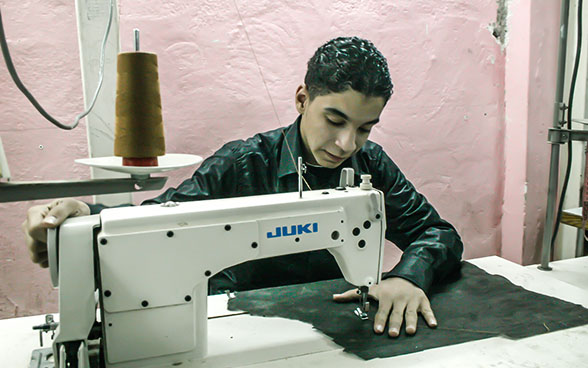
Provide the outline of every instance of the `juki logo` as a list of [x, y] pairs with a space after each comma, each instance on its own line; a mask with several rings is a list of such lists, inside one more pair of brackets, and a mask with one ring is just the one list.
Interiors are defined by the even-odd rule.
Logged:
[[309, 223], [302, 225], [296, 225], [276, 227], [273, 232], [267, 232], [267, 238], [277, 238], [287, 236], [315, 233], [318, 232], [318, 222]]

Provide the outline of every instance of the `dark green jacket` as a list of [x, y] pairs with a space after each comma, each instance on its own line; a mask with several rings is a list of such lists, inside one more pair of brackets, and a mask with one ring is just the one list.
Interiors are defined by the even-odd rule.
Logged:
[[[461, 240], [455, 229], [448, 222], [444, 221], [422, 195], [418, 193], [380, 146], [368, 140], [360, 151], [335, 169], [309, 166], [305, 179], [313, 190], [338, 187], [341, 168], [348, 167], [354, 168], [356, 185], [360, 182], [359, 175], [371, 173], [373, 186], [385, 193], [387, 228], [386, 237], [404, 251], [401, 261], [391, 271], [384, 273], [384, 278], [396, 276], [409, 280], [427, 292], [434, 280], [439, 280], [459, 267], [463, 248]], [[162, 203], [168, 201], [188, 201], [298, 191], [298, 180], [295, 164], [297, 157], [302, 155], [302, 144], [299, 132], [299, 119], [288, 127], [258, 134], [244, 141], [240, 140], [228, 143], [203, 162], [190, 179], [186, 180], [176, 188], [169, 189], [159, 196], [142, 204]], [[210, 279], [211, 294], [227, 290], [243, 290], [343, 277], [329, 251], [322, 250], [247, 262], [228, 269]], [[288, 149], [285, 140], [289, 143], [292, 153]]]

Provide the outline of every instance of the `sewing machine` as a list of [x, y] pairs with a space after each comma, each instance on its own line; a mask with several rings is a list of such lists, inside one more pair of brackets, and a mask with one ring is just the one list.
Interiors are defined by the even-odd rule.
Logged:
[[[344, 186], [333, 189], [189, 202], [107, 209], [96, 215], [68, 219], [63, 225], [47, 234], [51, 278], [54, 285], [59, 287], [59, 305], [60, 321], [53, 344], [56, 367], [90, 367], [89, 348], [93, 340], [100, 340], [100, 353], [105, 367], [170, 367], [185, 363], [192, 367], [207, 356], [207, 281], [209, 277], [230, 266], [250, 260], [327, 248], [336, 260], [346, 280], [359, 288], [362, 294], [360, 306], [355, 312], [360, 317], [366, 317], [368, 287], [380, 281], [385, 230], [384, 198], [382, 192], [372, 188], [369, 175], [363, 175], [360, 187]], [[97, 322], [97, 303], [101, 321]]]

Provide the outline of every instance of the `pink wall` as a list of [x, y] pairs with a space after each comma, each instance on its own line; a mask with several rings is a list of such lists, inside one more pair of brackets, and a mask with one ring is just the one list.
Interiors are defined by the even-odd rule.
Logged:
[[[73, 120], [74, 115], [83, 108], [77, 38], [73, 2], [69, 1], [52, 2], [36, 1], [1, 1], [3, 22], [13, 60], [24, 82], [42, 104], [53, 114], [61, 119]], [[14, 85], [2, 60], [0, 64], [0, 132], [14, 181], [73, 179], [89, 178], [88, 169], [73, 164], [72, 158], [87, 155], [87, 148], [85, 127], [68, 132], [56, 129], [42, 118]], [[7, 203], [0, 206], [0, 318], [33, 314], [56, 310], [56, 293], [50, 286], [47, 270], [35, 267], [27, 260], [29, 256], [20, 227], [27, 209], [32, 203]]]
[[[141, 49], [158, 53], [168, 151], [208, 155], [228, 140], [247, 137], [255, 133], [291, 123], [297, 117], [293, 101], [296, 86], [303, 81], [306, 61], [320, 44], [338, 35], [356, 35], [371, 39], [388, 58], [396, 90], [371, 138], [384, 146], [408, 177], [459, 230], [466, 244], [465, 257], [470, 258], [499, 253], [501, 241], [500, 223], [502, 210], [504, 165], [503, 146], [504, 87], [505, 58], [487, 26], [496, 20], [496, 0], [390, 1], [315, 1], [287, 4], [261, 0], [236, 2], [279, 116], [277, 121], [240, 19], [234, 1], [205, 1], [198, 4], [183, 0], [161, 2], [120, 0], [122, 49], [130, 50], [132, 28], [140, 28], [142, 33]], [[58, 116], [71, 119], [82, 107], [74, 7], [71, 1], [25, 0], [2, 5], [3, 17], [14, 60], [25, 82], [47, 108]], [[88, 169], [72, 164], [74, 158], [86, 156], [85, 126], [72, 132], [59, 131], [43, 121], [14, 86], [2, 64], [0, 71], [0, 130], [15, 180], [74, 179], [89, 177]], [[47, 271], [30, 264], [19, 226], [30, 203], [0, 204], [3, 215], [0, 222], [0, 318], [56, 311], [56, 292], [51, 289]], [[170, 183], [175, 185], [192, 172], [189, 168], [170, 174]], [[136, 195], [137, 201], [155, 194]]]
[[523, 0], [512, 2], [509, 11], [509, 37], [506, 55], [505, 90], [505, 174], [501, 256], [512, 261], [525, 264], [538, 263], [540, 259], [546, 204], [550, 146], [547, 142], [547, 132], [552, 124], [555, 94], [559, 29], [560, 1], [538, 1]]
[[505, 86], [505, 125], [504, 148], [505, 161], [503, 218], [502, 229], [502, 256], [512, 261], [521, 263], [522, 259], [522, 243], [524, 236], [525, 202], [524, 196], [526, 189], [527, 129], [529, 80], [528, 80], [530, 52], [530, 0], [514, 1], [510, 8], [508, 47], [506, 58]]
[[557, 76], [557, 53], [559, 40], [560, 18], [560, 1], [533, 1], [531, 8], [531, 29], [529, 75], [529, 109], [527, 143], [528, 141], [526, 210], [525, 223], [525, 236], [523, 246], [523, 264], [540, 263], [541, 250], [547, 200], [547, 186], [549, 174], [550, 146], [547, 142], [548, 129], [552, 127]]

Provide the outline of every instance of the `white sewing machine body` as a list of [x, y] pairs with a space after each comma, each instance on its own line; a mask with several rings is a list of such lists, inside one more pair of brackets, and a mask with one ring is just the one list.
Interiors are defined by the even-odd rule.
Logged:
[[59, 362], [79, 360], [79, 366], [88, 366], [88, 337], [96, 319], [97, 295], [101, 306], [101, 334], [105, 367], [165, 367], [184, 362], [196, 365], [205, 358], [207, 345], [207, 282], [209, 277], [228, 267], [250, 260], [327, 248], [335, 258], [346, 280], [361, 288], [380, 282], [385, 231], [384, 197], [380, 191], [368, 188], [347, 187], [327, 190], [306, 191], [301, 199], [298, 193], [287, 193], [235, 198], [108, 209], [97, 215], [69, 219], [56, 231], [49, 233], [49, 259], [53, 283], [60, 288], [59, 298], [60, 320], [53, 351]]

